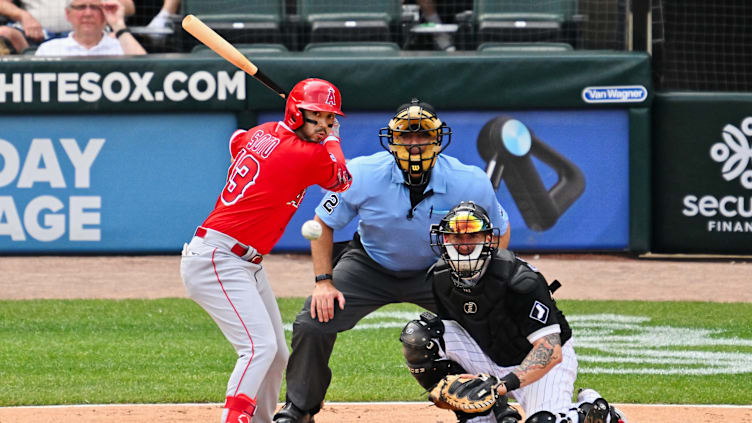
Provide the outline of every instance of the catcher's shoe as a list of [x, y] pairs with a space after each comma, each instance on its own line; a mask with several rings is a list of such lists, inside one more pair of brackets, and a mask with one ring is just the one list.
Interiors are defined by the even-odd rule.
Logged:
[[302, 410], [297, 407], [291, 402], [288, 401], [273, 417], [273, 422], [278, 423], [315, 423], [312, 415], [308, 412]]
[[599, 398], [591, 403], [583, 403], [580, 407], [581, 411], [585, 412], [583, 423], [608, 423], [609, 407], [607, 401], [602, 398]]
[[610, 406], [609, 414], [610, 418], [610, 423], [628, 423], [628, 422], [623, 413], [615, 407], [614, 406]]
[[[589, 388], [582, 389], [581, 387], [578, 391], [577, 400], [579, 402], [586, 401], [592, 403], [599, 399], [602, 399], [601, 394], [594, 390]], [[608, 420], [604, 420], [604, 423], [629, 423], [623, 413], [617, 408], [613, 406], [609, 406], [608, 412], [609, 416]], [[584, 408], [585, 408], [587, 408], [587, 404], [583, 404]], [[581, 405], [580, 409], [583, 408]]]

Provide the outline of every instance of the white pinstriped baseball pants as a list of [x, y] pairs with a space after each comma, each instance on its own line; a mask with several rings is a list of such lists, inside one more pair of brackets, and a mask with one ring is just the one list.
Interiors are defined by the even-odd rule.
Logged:
[[[509, 395], [517, 400], [528, 416], [544, 409], [555, 414], [566, 413], [574, 422], [578, 421], [577, 413], [569, 410], [576, 406], [572, 401], [575, 380], [577, 376], [578, 363], [573, 346], [573, 340], [571, 337], [562, 347], [563, 358], [561, 362], [548, 372], [544, 377], [529, 385], [512, 391]], [[481, 349], [476, 342], [464, 328], [454, 321], [444, 320], [445, 332], [443, 336], [445, 343], [445, 351], [441, 352], [443, 356], [459, 363], [469, 374], [487, 373], [500, 378], [516, 368], [514, 367], [501, 367], [495, 364]], [[473, 423], [497, 423], [492, 414], [468, 420]]]
[[[189, 297], [199, 304], [213, 319], [238, 354], [237, 362], [228, 382], [226, 396], [235, 396], [242, 393], [257, 400], [257, 407], [253, 419], [254, 423], [270, 423], [278, 401], [283, 374], [289, 355], [279, 310], [274, 294], [262, 266], [246, 261], [229, 250], [237, 241], [230, 237], [215, 231], [209, 230], [204, 238], [194, 237], [184, 249], [181, 264], [181, 274]], [[252, 256], [256, 252], [252, 247], [247, 255]], [[227, 413], [226, 409], [222, 416], [223, 422]]]

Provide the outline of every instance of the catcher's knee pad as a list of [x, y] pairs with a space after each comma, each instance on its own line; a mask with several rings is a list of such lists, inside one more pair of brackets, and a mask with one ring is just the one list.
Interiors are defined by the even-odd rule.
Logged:
[[420, 320], [411, 320], [403, 329], [399, 339], [403, 345], [403, 352], [410, 372], [424, 389], [429, 390], [445, 376], [449, 374], [464, 373], [464, 369], [454, 361], [440, 358], [439, 353], [439, 344], [443, 344], [444, 325], [437, 316], [429, 312], [425, 312], [420, 315]]
[[546, 410], [542, 410], [537, 412], [526, 419], [525, 423], [571, 423], [571, 421], [566, 415], [562, 414], [557, 415]]

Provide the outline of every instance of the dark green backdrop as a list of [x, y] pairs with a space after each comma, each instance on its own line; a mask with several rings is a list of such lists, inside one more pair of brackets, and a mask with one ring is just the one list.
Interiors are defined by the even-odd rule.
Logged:
[[[390, 110], [410, 96], [417, 96], [443, 110], [572, 109], [625, 108], [630, 110], [630, 251], [649, 251], [651, 238], [650, 193], [650, 109], [652, 94], [650, 58], [644, 53], [570, 51], [558, 53], [506, 53], [495, 55], [470, 52], [452, 54], [403, 52], [393, 56], [314, 55], [307, 53], [291, 53], [275, 56], [261, 56], [251, 58], [265, 73], [280, 85], [288, 88], [305, 77], [322, 77], [335, 83], [342, 91], [344, 112], [358, 110]], [[68, 59], [13, 57], [0, 61], [0, 113], [30, 115], [48, 113], [120, 113], [139, 112], [230, 111], [236, 114], [241, 128], [253, 125], [259, 110], [281, 110], [284, 103], [280, 97], [217, 56], [181, 54], [166, 54], [132, 58], [92, 59]], [[581, 97], [585, 87], [644, 86], [650, 94], [646, 100], [638, 103], [585, 103]], [[191, 91], [208, 95], [202, 98], [186, 94]], [[167, 85], [179, 94], [167, 95]], [[244, 89], [240, 94], [239, 81]]]

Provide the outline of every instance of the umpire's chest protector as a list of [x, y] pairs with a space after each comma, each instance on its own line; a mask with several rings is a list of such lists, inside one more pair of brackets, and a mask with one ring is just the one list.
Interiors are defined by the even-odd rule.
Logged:
[[512, 253], [498, 251], [491, 261], [480, 283], [472, 289], [459, 288], [454, 285], [449, 266], [442, 262], [437, 263], [432, 270], [434, 290], [439, 307], [439, 314], [442, 319], [454, 320], [465, 328], [482, 349], [497, 365], [506, 367], [520, 364], [532, 348], [525, 335], [510, 314], [514, 307], [509, 307], [508, 282], [515, 271], [517, 264]]

